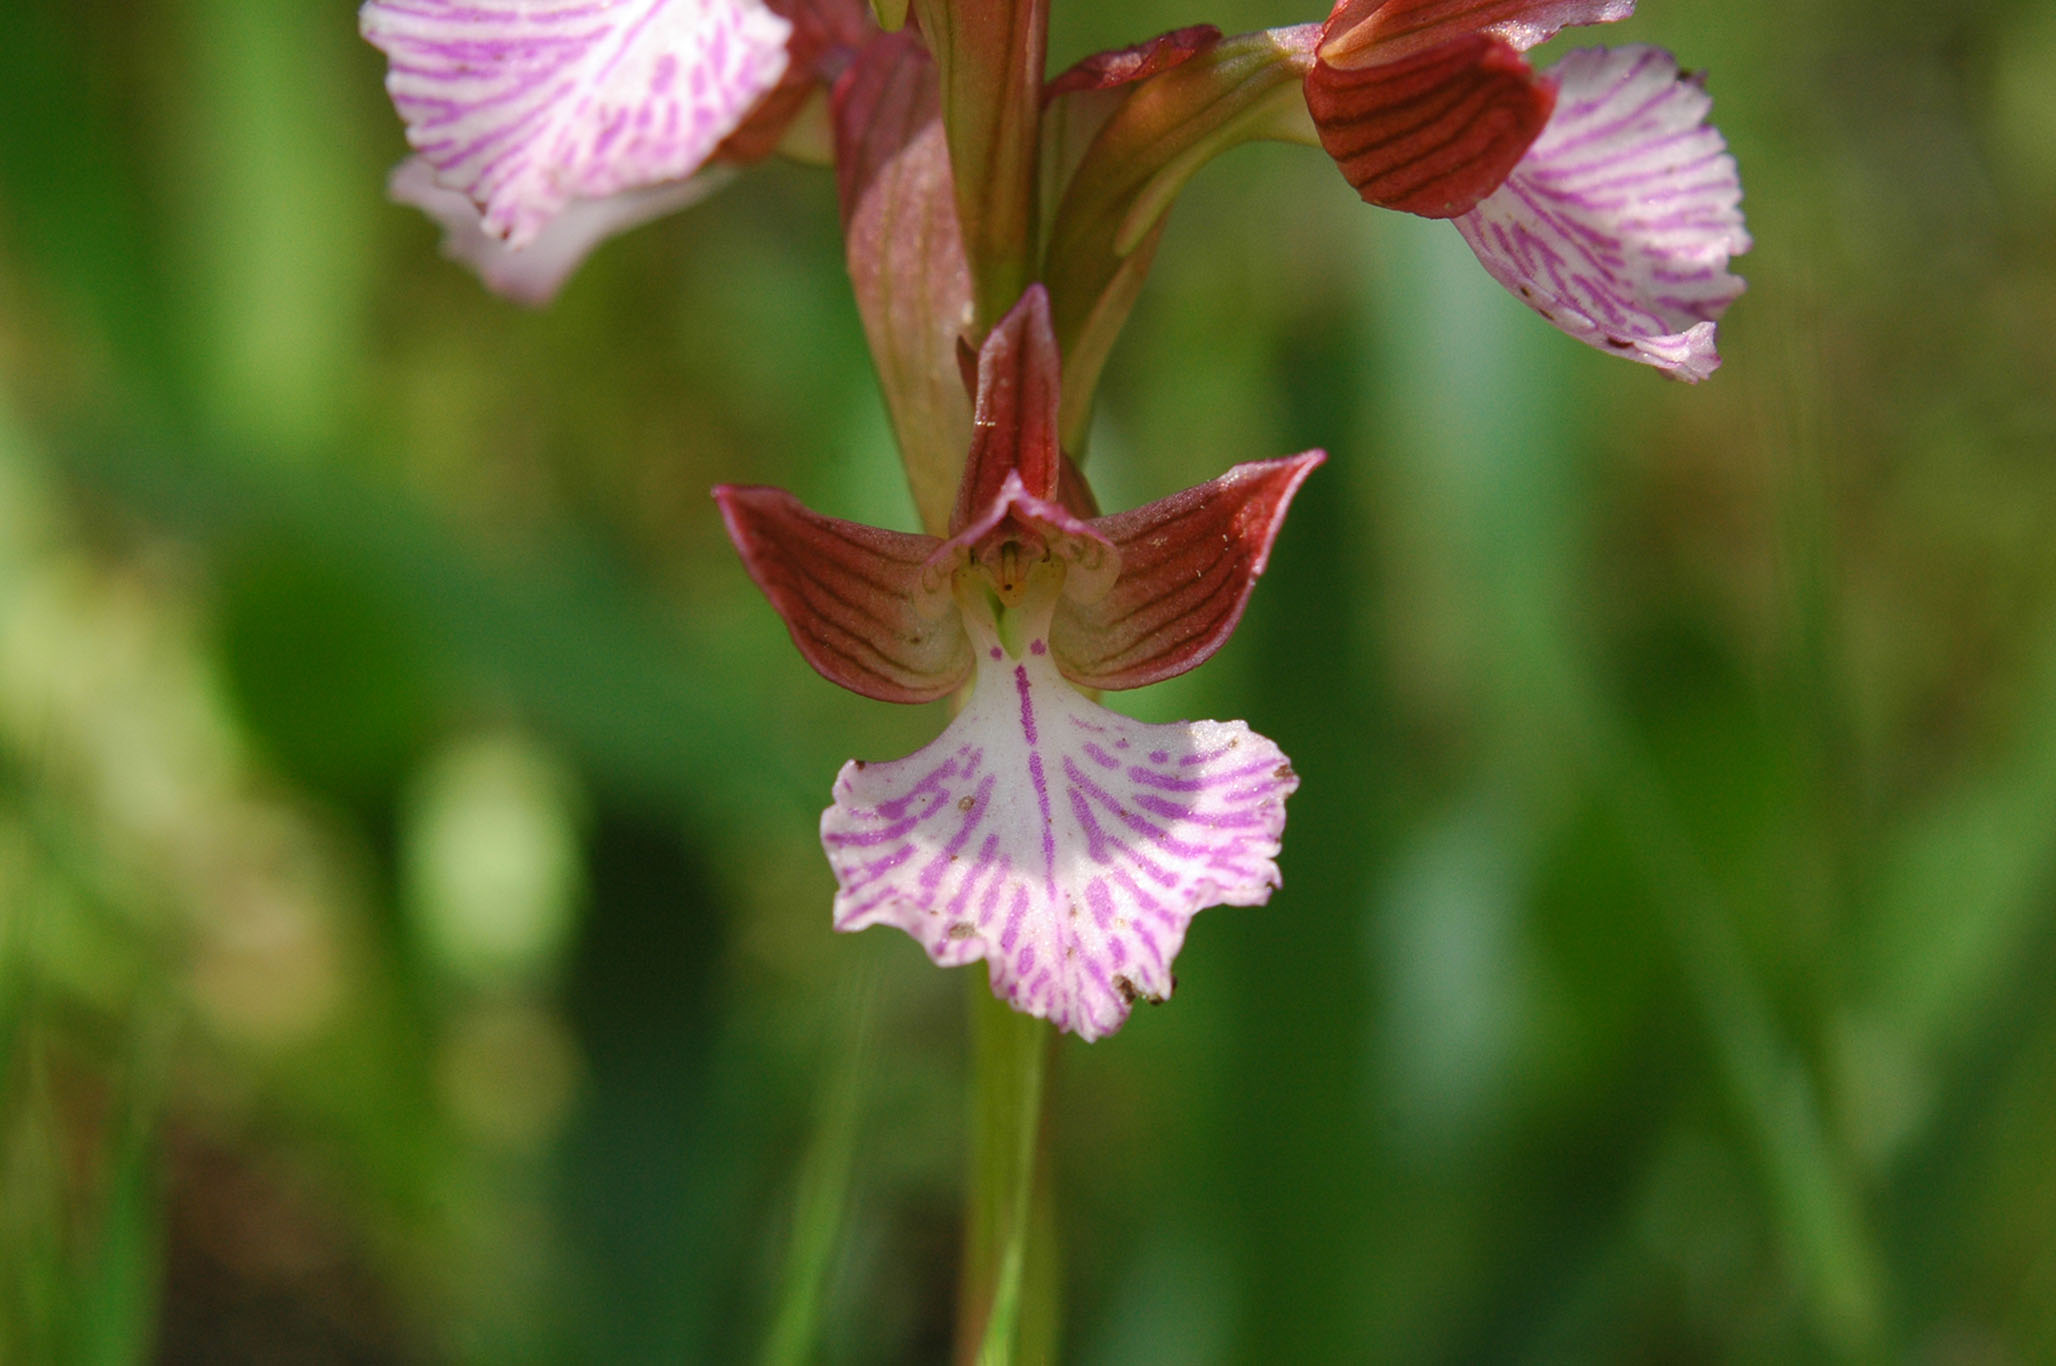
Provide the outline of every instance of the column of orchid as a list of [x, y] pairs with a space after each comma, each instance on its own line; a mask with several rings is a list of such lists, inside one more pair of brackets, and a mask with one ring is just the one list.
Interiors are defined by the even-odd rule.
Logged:
[[[1119, 1029], [1135, 1003], [1170, 997], [1173, 959], [1199, 909], [1268, 900], [1294, 775], [1278, 748], [1240, 722], [1133, 723], [1093, 700], [1197, 666], [1233, 632], [1294, 494], [1322, 453], [1236, 465], [1216, 480], [1128, 512], [1101, 516], [1078, 462], [1097, 384], [1185, 182], [1222, 150], [1258, 138], [1321, 147], [1367, 203], [1452, 221], [1493, 278], [1569, 336], [1690, 381], [1716, 368], [1715, 320], [1742, 289], [1727, 261], [1747, 247], [1737, 178], [1700, 83], [1655, 47], [1582, 50], [1538, 73], [1522, 54], [1563, 28], [1626, 18], [1635, 0], [1341, 0], [1324, 22], [1230, 37], [1201, 25], [1046, 73], [1044, 0], [835, 0], [368, 0], [361, 27], [390, 58], [388, 85], [414, 150], [390, 188], [445, 224], [445, 248], [505, 295], [541, 304], [602, 240], [698, 198], [737, 166], [775, 153], [833, 161], [851, 281], [922, 523], [920, 533], [862, 526], [808, 510], [775, 488], [723, 486], [714, 494], [732, 540], [808, 663], [833, 683], [884, 702], [957, 698], [958, 716], [928, 748], [897, 762], [846, 765], [822, 821], [838, 930], [896, 925], [944, 967], [985, 960], [993, 999], [1091, 1041]], [[1023, 1207], [1017, 1199], [984, 1222], [1006, 1225], [968, 1285], [969, 1345], [1017, 1285]], [[1032, 1130], [1045, 1034], [1021, 1024], [988, 1069], [1025, 1079], [1011, 1109]]]

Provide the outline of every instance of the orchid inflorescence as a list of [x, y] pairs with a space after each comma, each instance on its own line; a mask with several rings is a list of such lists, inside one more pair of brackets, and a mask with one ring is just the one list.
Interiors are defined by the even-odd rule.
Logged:
[[445, 249], [510, 298], [545, 303], [599, 242], [699, 198], [737, 166], [774, 154], [834, 162], [852, 284], [926, 534], [884, 530], [816, 514], [777, 488], [723, 486], [714, 493], [732, 541], [809, 664], [841, 687], [888, 702], [959, 698], [960, 711], [938, 740], [905, 760], [845, 766], [822, 821], [839, 929], [897, 925], [945, 966], [986, 959], [997, 997], [1089, 1040], [1119, 1029], [1134, 1004], [1170, 996], [1173, 959], [1199, 909], [1268, 900], [1294, 774], [1278, 747], [1240, 722], [1137, 723], [1100, 707], [1093, 694], [1174, 677], [1215, 653], [1237, 623], [1294, 495], [1323, 453], [1241, 464], [1210, 482], [1127, 512], [1100, 516], [1079, 463], [1099, 374], [1146, 277], [1173, 199], [1200, 165], [1251, 139], [1319, 146], [1367, 203], [1452, 222], [1491, 276], [1564, 333], [1690, 382], [1717, 368], [1716, 320], [1744, 287], [1727, 263], [1748, 248], [1737, 175], [1700, 81], [1652, 46], [1579, 50], [1539, 73], [1522, 54], [1566, 27], [1625, 19], [1635, 0], [1340, 0], [1324, 22], [1229, 37], [1202, 25], [1087, 58], [1051, 79], [1043, 69], [1048, 0], [914, 0], [799, 0], [368, 0], [361, 28], [391, 59], [387, 84], [414, 149], [390, 189], [445, 225]]

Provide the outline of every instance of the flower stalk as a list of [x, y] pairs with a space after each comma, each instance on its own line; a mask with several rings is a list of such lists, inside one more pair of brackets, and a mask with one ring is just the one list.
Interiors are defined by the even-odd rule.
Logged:
[[914, 0], [913, 9], [941, 71], [942, 104], [965, 254], [970, 266], [976, 312], [970, 343], [977, 344], [1035, 277], [1042, 95], [1046, 63], [1049, 0]]
[[987, 1366], [1004, 1366], [1015, 1359], [1017, 1345], [1054, 1338], [1056, 1311], [1054, 1275], [1032, 1273], [1053, 1261], [1054, 1250], [1034, 1216], [1038, 1199], [1048, 1200], [1043, 1158], [1044, 1096], [1057, 1036], [1041, 1021], [1009, 1009], [973, 977], [969, 992], [972, 1075], [965, 1251], [959, 1293], [957, 1360]]

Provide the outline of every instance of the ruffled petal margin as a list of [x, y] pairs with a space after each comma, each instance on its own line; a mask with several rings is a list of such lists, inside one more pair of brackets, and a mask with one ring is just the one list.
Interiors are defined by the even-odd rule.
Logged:
[[1740, 208], [1741, 188], [1736, 164], [1719, 132], [1706, 122], [1712, 103], [1698, 76], [1681, 76], [1672, 55], [1650, 46], [1574, 51], [1549, 72], [1560, 83], [1556, 115], [1500, 188], [1454, 223], [1491, 275], [1561, 330], [1588, 344], [1696, 383], [1719, 367], [1714, 322], [1746, 287], [1727, 265], [1751, 245]]
[[482, 210], [482, 229], [517, 249], [529, 245], [567, 204], [690, 176], [778, 82], [785, 70], [791, 25], [755, 0], [445, 0], [369, 0], [360, 11], [360, 30], [389, 57], [387, 89], [407, 127], [409, 143], [435, 170], [438, 183], [467, 195]]
[[886, 923], [908, 932], [943, 967], [987, 959], [993, 993], [1008, 1004], [1091, 1041], [1119, 1029], [1136, 1001], [1162, 1002], [1176, 986], [1171, 967], [1193, 915], [1210, 905], [1262, 905], [1276, 888], [1285, 799], [1299, 783], [1278, 746], [1238, 722], [1141, 723], [1106, 711], [1062, 680], [1040, 636], [1011, 659], [986, 628], [977, 628], [978, 673], [970, 703], [938, 740], [904, 760], [845, 765], [822, 821], [822, 839], [838, 883], [834, 927], [848, 932]]

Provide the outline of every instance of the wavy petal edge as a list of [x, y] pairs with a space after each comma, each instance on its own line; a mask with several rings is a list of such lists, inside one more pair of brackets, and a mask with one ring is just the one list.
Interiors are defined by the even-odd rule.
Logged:
[[995, 996], [1090, 1042], [1120, 1029], [1137, 1001], [1166, 1001], [1176, 986], [1172, 966], [1193, 916], [1210, 905], [1263, 905], [1281, 881], [1276, 862], [1285, 820], [1284, 801], [1299, 784], [1282, 750], [1241, 722], [1140, 723], [1101, 708], [1063, 681], [1039, 635], [1015, 658], [985, 629], [974, 633], [979, 666], [971, 701], [940, 738], [904, 760], [845, 764], [821, 822], [823, 844], [838, 881], [833, 924], [844, 932], [886, 923], [906, 932], [942, 967], [986, 959]]
[[1639, 45], [1571, 52], [1550, 71], [1560, 83], [1558, 112], [1503, 186], [1455, 223], [1489, 274], [1562, 331], [1600, 350], [1643, 363], [1689, 383], [1705, 379], [1719, 366], [1715, 322], [1746, 287], [1727, 265], [1752, 245], [1740, 211], [1741, 187], [1736, 163], [1719, 132], [1707, 121], [1712, 103], [1699, 76], [1680, 74], [1675, 58], [1662, 49]]

